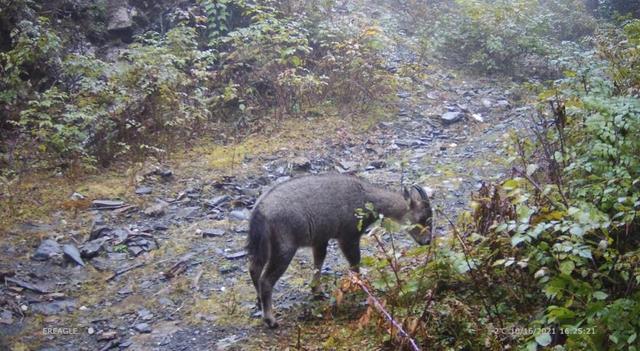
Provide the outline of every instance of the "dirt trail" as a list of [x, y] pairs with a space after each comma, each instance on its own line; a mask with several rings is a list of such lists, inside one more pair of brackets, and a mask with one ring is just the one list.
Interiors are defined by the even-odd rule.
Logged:
[[[396, 116], [371, 128], [364, 135], [351, 124], [358, 121], [315, 120], [298, 122], [313, 130], [302, 143], [307, 147], [280, 149], [270, 155], [256, 156], [246, 152], [228, 177], [212, 175], [204, 162], [196, 162], [171, 168], [146, 169], [137, 185], [138, 195], [123, 204], [111, 203], [115, 209], [90, 210], [73, 217], [62, 214], [57, 221], [45, 224], [26, 224], [15, 229], [14, 239], [22, 235], [57, 236], [81, 247], [88, 235], [98, 240], [96, 258], [84, 259], [86, 267], [70, 263], [56, 263], [54, 259], [35, 261], [31, 259], [35, 249], [18, 240], [5, 241], [1, 246], [0, 275], [10, 278], [0, 289], [0, 348], [55, 350], [154, 350], [279, 349], [295, 342], [298, 324], [314, 319], [314, 308], [325, 302], [311, 302], [308, 283], [312, 273], [310, 252], [302, 249], [276, 287], [275, 302], [282, 327], [274, 331], [264, 329], [254, 305], [255, 294], [249, 280], [243, 248], [251, 205], [265, 188], [299, 174], [335, 171], [355, 173], [376, 183], [399, 187], [402, 172], [406, 183], [415, 182], [434, 190], [433, 204], [453, 217], [468, 205], [470, 194], [482, 181], [501, 177], [502, 144], [506, 134], [524, 113], [524, 109], [515, 108], [509, 84], [487, 79], [458, 79], [455, 73], [419, 59], [412, 38], [405, 35], [401, 25], [387, 9], [372, 6], [361, 12], [352, 7], [339, 15], [368, 18], [369, 25], [380, 25], [389, 39], [388, 58], [389, 70], [400, 71], [406, 64], [421, 67], [422, 78], [405, 77], [398, 93]], [[326, 290], [331, 290], [347, 265], [332, 244], [326, 262], [324, 282]], [[446, 235], [446, 223], [439, 217], [436, 224], [437, 234]], [[374, 250], [372, 243], [364, 239], [363, 256]], [[413, 245], [409, 237], [402, 237], [400, 247]], [[72, 328], [65, 330], [46, 330], [42, 328]]]

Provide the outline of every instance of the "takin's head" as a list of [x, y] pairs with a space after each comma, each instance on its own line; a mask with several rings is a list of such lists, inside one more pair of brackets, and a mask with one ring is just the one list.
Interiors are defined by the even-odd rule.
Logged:
[[409, 210], [404, 219], [407, 220], [413, 225], [409, 231], [409, 233], [418, 244], [423, 245], [431, 243], [433, 226], [432, 221], [433, 214], [429, 199], [426, 193], [422, 187], [415, 185], [410, 188], [405, 188], [403, 194], [404, 198], [409, 202]]

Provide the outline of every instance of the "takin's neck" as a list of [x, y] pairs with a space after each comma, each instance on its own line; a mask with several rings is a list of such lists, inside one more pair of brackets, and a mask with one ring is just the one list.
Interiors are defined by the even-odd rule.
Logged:
[[375, 188], [367, 192], [367, 197], [366, 201], [372, 203], [375, 211], [382, 214], [386, 217], [399, 221], [408, 213], [408, 203], [401, 194], [383, 189]]

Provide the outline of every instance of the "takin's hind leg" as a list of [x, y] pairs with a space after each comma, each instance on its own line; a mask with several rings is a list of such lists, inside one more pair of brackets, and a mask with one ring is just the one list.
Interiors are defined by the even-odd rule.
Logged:
[[264, 263], [259, 261], [254, 258], [250, 258], [249, 270], [252, 282], [254, 287], [256, 291], [257, 301], [257, 307], [261, 310], [261, 300], [259, 284], [259, 280], [262, 273], [264, 267]]
[[279, 250], [275, 250], [272, 246], [272, 251], [269, 259], [259, 279], [259, 285], [260, 297], [262, 304], [263, 319], [269, 328], [275, 328], [279, 326], [273, 314], [272, 291], [274, 286], [278, 280], [286, 270], [295, 254], [296, 250], [294, 249], [289, 249], [285, 251]]

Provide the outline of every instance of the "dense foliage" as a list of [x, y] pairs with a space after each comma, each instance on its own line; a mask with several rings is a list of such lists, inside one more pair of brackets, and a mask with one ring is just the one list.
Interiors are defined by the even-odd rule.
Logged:
[[[188, 141], [205, 132], [216, 134], [233, 125], [238, 133], [248, 132], [256, 120], [272, 113], [276, 116], [304, 114], [321, 104], [358, 109], [370, 108], [373, 96], [384, 98], [392, 78], [381, 66], [377, 42], [380, 33], [374, 30], [356, 33], [325, 24], [318, 15], [312, 17], [303, 12], [289, 12], [284, 8], [253, 3], [203, 0], [174, 7], [161, 31], [149, 31], [137, 36], [116, 55], [101, 55], [99, 50], [77, 50], [73, 48], [74, 40], [66, 34], [59, 18], [53, 23], [42, 6], [30, 1], [9, 1], [7, 15], [0, 19], [9, 37], [0, 58], [0, 99], [2, 144], [0, 148], [2, 166], [19, 172], [35, 168], [57, 168], [102, 166], [122, 157], [162, 156], [170, 146], [182, 141]], [[90, 9], [94, 19], [104, 18], [104, 8], [97, 6]], [[313, 13], [327, 11], [321, 5]]]
[[[640, 24], [638, 1], [606, 0], [445, 0], [395, 1], [396, 11], [404, 11], [408, 29], [418, 35], [425, 59], [471, 68], [482, 74], [501, 74], [530, 81], [526, 86], [539, 97], [526, 123], [530, 135], [516, 134], [510, 142], [512, 174], [500, 184], [486, 184], [472, 199], [473, 210], [451, 225], [453, 235], [402, 255], [376, 238], [381, 252], [362, 261], [371, 274], [368, 286], [415, 341], [429, 349], [497, 350], [516, 347], [532, 350], [545, 347], [572, 350], [637, 350], [640, 346], [640, 237], [638, 232], [640, 203]], [[394, 91], [395, 77], [385, 70], [381, 50], [384, 35], [377, 26], [360, 30], [332, 18], [332, 1], [257, 1], [203, 0], [180, 2], [165, 13], [160, 25], [132, 37], [111, 51], [102, 46], [107, 40], [105, 1], [58, 1], [0, 0], [0, 182], [3, 196], [10, 194], [20, 174], [36, 169], [61, 171], [101, 167], [119, 159], [162, 157], [175, 146], [206, 134], [221, 142], [230, 132], [243, 134], [284, 117], [311, 117], [327, 107], [359, 112], [385, 100]], [[391, 347], [407, 346], [407, 339], [369, 306], [358, 322], [364, 334]], [[84, 38], [74, 31], [73, 22], [86, 24]], [[360, 289], [346, 282], [344, 291]]]
[[[589, 52], [567, 50], [557, 63], [563, 68], [564, 77], [547, 86], [538, 85], [539, 100], [537, 109], [530, 117], [531, 134], [514, 136], [510, 144], [512, 152], [512, 177], [499, 184], [485, 185], [473, 198], [473, 211], [465, 215], [453, 229], [453, 238], [441, 238], [436, 245], [411, 251], [401, 258], [388, 246], [366, 262], [377, 274], [370, 284], [412, 337], [429, 349], [504, 349], [508, 345], [531, 350], [552, 346], [557, 350], [638, 350], [640, 328], [640, 245], [638, 212], [640, 208], [640, 107], [637, 70], [640, 53], [640, 21], [632, 20], [617, 28], [606, 27], [596, 34], [597, 49]], [[391, 332], [383, 336], [389, 343], [407, 345], [407, 339], [402, 337], [381, 317], [371, 319], [369, 311], [363, 323], [377, 325]]]
[[563, 41], [574, 40], [592, 32], [595, 27], [595, 22], [591, 15], [587, 13], [582, 0], [562, 1], [555, 0], [543, 1], [518, 1], [456, 0], [438, 2], [434, 4], [418, 3], [414, 6], [408, 7], [405, 11], [413, 11], [417, 8], [424, 16], [416, 16], [414, 20], [423, 39], [422, 44], [425, 56], [430, 57], [436, 56], [451, 64], [462, 65], [472, 68], [477, 71], [492, 73], [505, 73], [519, 77], [546, 76], [553, 74], [553, 69], [548, 60], [562, 50]]

